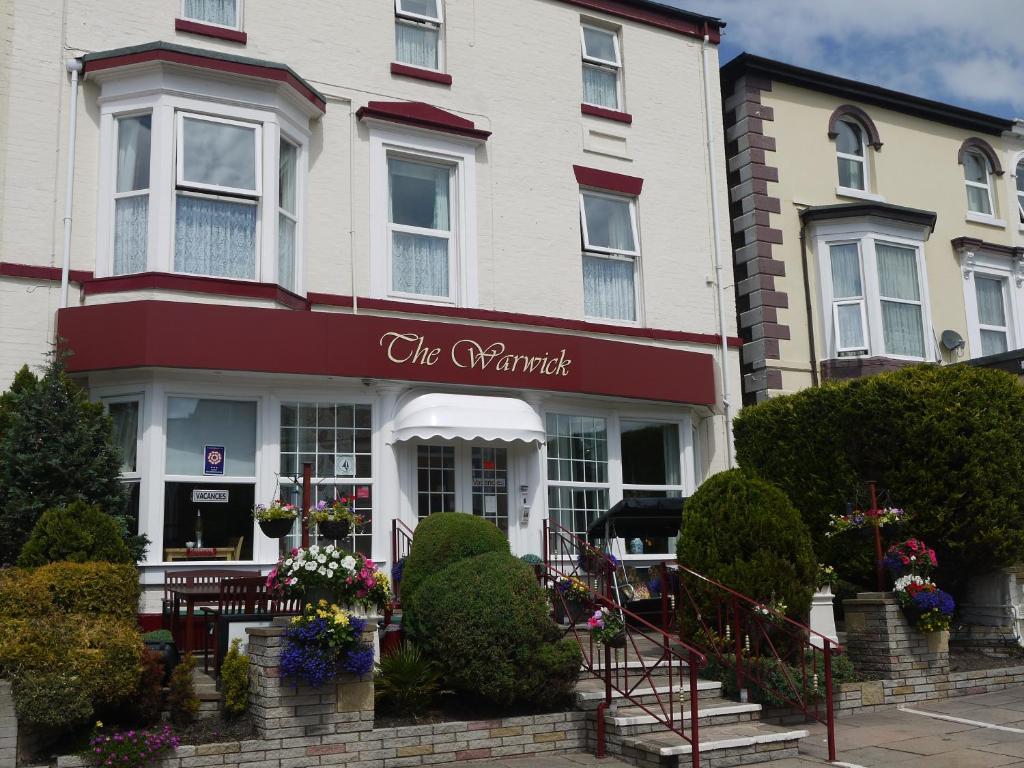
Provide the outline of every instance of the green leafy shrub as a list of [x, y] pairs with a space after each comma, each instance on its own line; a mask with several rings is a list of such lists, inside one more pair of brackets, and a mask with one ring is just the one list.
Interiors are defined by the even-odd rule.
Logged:
[[230, 718], [239, 717], [247, 711], [249, 700], [249, 657], [240, 652], [241, 639], [235, 638], [232, 642], [221, 665], [220, 676], [223, 710], [226, 716]]
[[97, 506], [76, 500], [64, 506], [52, 508], [44, 512], [37, 522], [19, 557], [18, 564], [23, 567], [39, 566], [56, 562], [96, 562], [129, 563], [134, 562], [116, 521]]
[[187, 653], [172, 673], [168, 688], [168, 694], [167, 701], [172, 723], [180, 727], [185, 727], [193, 723], [200, 707], [200, 702], [196, 694], [193, 678], [196, 662], [192, 654]]
[[873, 549], [869, 538], [826, 537], [829, 515], [845, 512], [845, 502], [864, 498], [863, 480], [873, 479], [890, 494], [892, 504], [904, 508], [912, 519], [913, 533], [935, 546], [946, 578], [992, 570], [1024, 559], [1024, 496], [1020, 492], [1020, 479], [1024, 474], [1024, 388], [1011, 373], [962, 365], [942, 367], [923, 365], [848, 382], [830, 383], [743, 409], [734, 424], [738, 461], [784, 490], [807, 522], [821, 560], [835, 565], [841, 578], [864, 586], [873, 583]]
[[423, 580], [460, 560], [489, 552], [510, 553], [507, 537], [492, 523], [474, 515], [459, 513], [438, 513], [429, 516], [420, 522], [415, 531], [410, 553], [405, 562], [401, 584], [403, 601], [409, 600]]
[[75, 563], [59, 562], [32, 569], [16, 568], [0, 570], [0, 621], [12, 618], [30, 618], [53, 614], [86, 614], [118, 617], [127, 620], [134, 620], [137, 614], [140, 589], [137, 569], [131, 565], [96, 562], [92, 563]]
[[552, 643], [543, 643], [536, 648], [529, 666], [520, 671], [521, 698], [541, 708], [548, 709], [568, 704], [572, 698], [574, 689], [579, 676], [581, 653], [577, 640], [569, 637], [563, 637]]
[[[111, 617], [53, 613], [42, 617], [0, 620], [0, 676], [10, 678], [14, 683], [15, 706], [24, 708], [26, 721], [43, 728], [71, 727], [80, 724], [88, 701], [87, 721], [98, 707], [116, 706], [129, 700], [136, 694], [141, 671], [143, 646], [133, 621]], [[53, 706], [44, 713], [40, 708], [48, 696]]]
[[375, 697], [378, 702], [402, 716], [419, 717], [428, 712], [441, 692], [441, 672], [437, 665], [423, 655], [414, 644], [407, 642], [380, 659], [375, 678]]
[[144, 643], [169, 643], [173, 642], [173, 636], [169, 629], [160, 629], [143, 633], [142, 638]]
[[[54, 352], [40, 378], [25, 367], [16, 375], [10, 388], [0, 399], [0, 562], [14, 563], [43, 511], [80, 500], [119, 515], [126, 505], [125, 489], [120, 480], [121, 459], [112, 438], [112, 423], [101, 404], [90, 402], [88, 394], [65, 375], [62, 352]], [[123, 525], [117, 533], [138, 549], [146, 542]]]
[[[823, 654], [818, 653], [813, 660], [809, 650], [805, 655], [805, 664], [808, 671], [806, 679], [797, 664], [771, 657], [747, 658], [744, 685], [748, 690], [749, 701], [771, 707], [787, 707], [798, 697], [807, 702], [824, 702], [826, 694]], [[709, 664], [702, 672], [703, 677], [723, 682], [723, 693], [730, 698], [738, 698], [739, 690], [734, 657], [727, 654], [722, 660], [709, 658]], [[832, 663], [833, 695], [837, 697], [839, 685], [858, 679], [853, 665], [847, 655], [833, 655]], [[754, 673], [761, 680], [760, 684], [749, 676]]]
[[730, 470], [713, 476], [704, 482], [687, 502], [677, 546], [677, 556], [680, 563], [764, 604], [784, 602], [787, 614], [804, 619], [816, 584], [817, 564], [807, 527], [784, 493], [774, 486], [740, 470]]
[[[544, 649], [562, 639], [559, 631], [550, 619], [547, 599], [530, 567], [505, 552], [491, 552], [455, 562], [424, 580], [412, 595], [409, 605], [418, 618], [410, 639], [418, 645], [427, 657], [439, 665], [446, 686], [466, 696], [479, 697], [494, 703], [505, 705], [517, 702], [539, 704], [570, 697], [580, 664], [579, 651]], [[546, 688], [538, 690], [537, 674], [549, 675]]]

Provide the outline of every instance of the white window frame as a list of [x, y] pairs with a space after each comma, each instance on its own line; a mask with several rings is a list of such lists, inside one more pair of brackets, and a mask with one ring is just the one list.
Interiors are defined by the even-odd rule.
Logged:
[[180, 11], [181, 15], [180, 18], [209, 26], [240, 31], [244, 30], [244, 21], [243, 16], [244, 4], [243, 0], [235, 0], [237, 26], [231, 26], [219, 24], [207, 20], [199, 19], [186, 15], [185, 11], [186, 5], [186, 0], [181, 0]]
[[[402, 130], [384, 122], [369, 120], [370, 150], [371, 295], [375, 298], [461, 307], [477, 307], [478, 301], [477, 243], [476, 234], [476, 140], [437, 135], [432, 131]], [[450, 205], [451, 246], [449, 250], [449, 297], [412, 295], [392, 290], [391, 231], [389, 212], [388, 157], [399, 157], [421, 162], [452, 166]], [[433, 230], [420, 232], [434, 235]]]
[[[176, 122], [175, 150], [176, 164], [176, 185], [178, 189], [211, 193], [216, 196], [239, 198], [258, 202], [262, 195], [262, 124], [247, 122], [180, 110], [175, 114]], [[236, 126], [253, 131], [254, 153], [255, 166], [254, 171], [254, 189], [237, 188], [186, 180], [184, 176], [184, 123], [185, 119], [222, 125]]]
[[[619, 30], [590, 23], [582, 22], [580, 28], [581, 52], [582, 64], [614, 72], [616, 77], [616, 105], [613, 111], [624, 111], [623, 65], [619, 37]], [[585, 32], [586, 28], [612, 36], [616, 60], [612, 61], [589, 55], [587, 51]], [[592, 104], [586, 101], [581, 95], [581, 102], [585, 104], [603, 109], [610, 109], [607, 105]], [[581, 74], [581, 88], [582, 86], [582, 72]]]
[[432, 17], [407, 11], [402, 8], [402, 0], [395, 0], [395, 25], [403, 24], [411, 26], [432, 27], [437, 30], [437, 67], [435, 68], [400, 61], [395, 50], [395, 61], [405, 66], [437, 72], [444, 73], [446, 64], [445, 49], [445, 30], [443, 0], [436, 0], [438, 16]]
[[838, 121], [852, 127], [859, 133], [863, 155], [856, 155], [840, 152], [838, 148], [838, 138], [836, 139], [837, 177], [839, 173], [838, 159], [861, 163], [864, 184], [863, 189], [843, 186], [840, 181], [838, 188], [839, 194], [851, 194], [857, 196], [871, 192], [872, 185], [869, 172], [868, 153], [867, 132], [859, 122], [852, 118], [843, 117]]
[[989, 212], [977, 211], [970, 208], [970, 196], [967, 194], [967, 211], [969, 215], [994, 219], [996, 214], [995, 201], [992, 188], [992, 168], [988, 158], [982, 152], [973, 149], [965, 151], [965, 156], [970, 155], [979, 160], [985, 173], [985, 183], [974, 182], [967, 179], [966, 163], [963, 164], [964, 180], [965, 187], [985, 190], [989, 206]]
[[[641, 245], [637, 209], [637, 196], [612, 193], [592, 188], [581, 188], [579, 194], [579, 203], [580, 223], [582, 235], [581, 274], [583, 257], [588, 256], [633, 263], [633, 276], [635, 319], [631, 320], [584, 315], [589, 320], [603, 323], [633, 327], [642, 325], [644, 314], [642, 299]], [[585, 205], [585, 196], [601, 197], [622, 202], [628, 202], [635, 249], [631, 251], [609, 248], [590, 244]]]
[[[279, 91], [276, 84], [234, 82], [190, 71], [186, 76], [177, 65], [164, 65], [100, 82], [100, 172], [98, 190], [96, 276], [113, 275], [117, 147], [117, 119], [149, 112], [151, 116], [149, 227], [145, 271], [178, 274], [174, 269], [176, 200], [179, 194], [202, 196], [258, 205], [254, 282], [278, 282], [278, 170], [280, 138], [285, 139], [299, 148], [297, 174], [297, 208], [300, 224], [296, 232], [295, 293], [304, 293], [304, 231], [310, 119], [320, 114], [312, 105]], [[257, 128], [258, 137], [256, 149], [259, 166], [256, 182], [259, 198], [253, 190], [234, 190], [193, 183], [179, 184], [183, 160], [181, 123], [185, 116], [211, 121]]]
[[[276, 243], [275, 256], [277, 268], [277, 283], [288, 290], [297, 292], [301, 283], [299, 257], [303, 240], [304, 185], [300, 181], [302, 177], [302, 164], [304, 157], [303, 145], [283, 130], [279, 134], [278, 151], [282, 142], [289, 144], [296, 149], [296, 173], [295, 212], [289, 212], [282, 206], [278, 194], [277, 211], [279, 216], [284, 216], [293, 222], [295, 232], [293, 273], [291, 289], [286, 286], [283, 277], [279, 272], [280, 264], [280, 240]], [[277, 164], [278, 169], [280, 165], [280, 153]]]
[[105, 413], [109, 415], [110, 406], [115, 404], [136, 403], [138, 411], [136, 442], [136, 470], [129, 472], [121, 471], [118, 478], [125, 484], [132, 483], [137, 484], [141, 483], [142, 477], [141, 467], [143, 463], [143, 436], [145, 423], [144, 394], [133, 394], [110, 396], [105, 396], [100, 399]]
[[[862, 355], [850, 355], [842, 353], [859, 353], [867, 347], [868, 354], [870, 349], [870, 340], [868, 328], [866, 285], [864, 270], [864, 261], [860, 241], [856, 240], [849, 241], [833, 240], [828, 243], [829, 251], [828, 255], [830, 268], [828, 278], [830, 285], [832, 284], [831, 265], [831, 247], [854, 244], [857, 248], [858, 266], [861, 284], [861, 296], [854, 297], [833, 298], [831, 304], [832, 328], [834, 336], [837, 356], [864, 356]], [[840, 337], [839, 328], [839, 307], [857, 305], [860, 310], [861, 324], [865, 341], [865, 346], [841, 346], [839, 342]]]
[[[963, 274], [964, 300], [967, 318], [968, 340], [971, 358], [982, 357], [981, 330], [1006, 330], [1008, 351], [1017, 348], [1024, 337], [1024, 265], [1006, 256], [979, 251], [961, 251], [960, 261]], [[976, 288], [974, 277], [979, 276], [1003, 281], [1003, 298], [1007, 325], [1003, 327], [982, 325], [979, 317]]]
[[[867, 353], [851, 357], [878, 357], [919, 362], [938, 360], [933, 334], [926, 265], [924, 257], [924, 244], [928, 230], [875, 219], [851, 219], [845, 222], [835, 223], [826, 222], [813, 225], [811, 237], [817, 256], [821, 300], [818, 313], [818, 321], [823, 329], [824, 359], [837, 359], [839, 354], [838, 339], [836, 316], [833, 304], [844, 301], [833, 296], [830, 246], [857, 242], [858, 246], [865, 306]], [[880, 296], [877, 262], [876, 243], [915, 250], [920, 301], [912, 301]], [[882, 299], [886, 301], [921, 305], [924, 356], [919, 357], [889, 353], [885, 348], [881, 306]]]
[[1016, 159], [1014, 165], [1013, 179], [1010, 183], [1017, 203], [1018, 217], [1018, 222], [1022, 230], [1024, 230], [1024, 154], [1020, 154]]

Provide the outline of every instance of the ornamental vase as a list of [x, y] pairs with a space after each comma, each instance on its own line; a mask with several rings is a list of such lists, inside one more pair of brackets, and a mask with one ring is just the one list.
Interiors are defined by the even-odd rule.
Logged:
[[264, 520], [259, 521], [259, 525], [263, 533], [270, 538], [282, 538], [287, 536], [290, 532], [296, 518], [278, 518], [280, 519]]
[[929, 653], [946, 653], [949, 649], [949, 644], [950, 630], [941, 630], [932, 632], [926, 633], [927, 644]]
[[338, 520], [336, 521], [326, 520], [318, 524], [319, 533], [326, 538], [341, 541], [347, 539], [349, 536], [351, 528], [350, 522], [346, 520]]

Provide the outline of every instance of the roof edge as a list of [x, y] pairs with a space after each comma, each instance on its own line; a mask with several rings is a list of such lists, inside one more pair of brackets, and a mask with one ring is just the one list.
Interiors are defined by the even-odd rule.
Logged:
[[804, 223], [860, 217], [872, 216], [915, 225], [928, 227], [932, 233], [938, 216], [935, 212], [880, 202], [853, 203], [813, 206], [803, 209], [800, 213], [800, 218]]

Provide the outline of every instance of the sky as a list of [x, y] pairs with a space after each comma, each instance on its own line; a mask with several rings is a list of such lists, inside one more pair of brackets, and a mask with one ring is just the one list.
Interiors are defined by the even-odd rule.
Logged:
[[1024, 0], [659, 0], [667, 4], [726, 20], [720, 55], [723, 64], [742, 51], [1007, 118], [1024, 117]]

